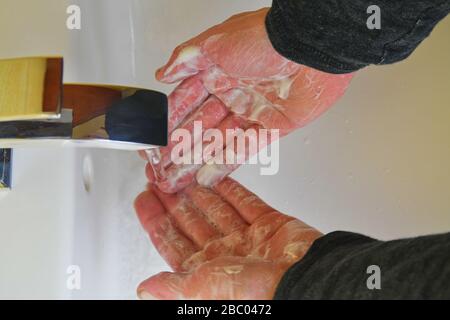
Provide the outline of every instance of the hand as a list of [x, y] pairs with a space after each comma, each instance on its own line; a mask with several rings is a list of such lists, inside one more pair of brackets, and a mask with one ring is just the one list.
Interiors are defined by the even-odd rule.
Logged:
[[[295, 218], [280, 213], [269, 206], [241, 185], [228, 177], [211, 189], [195, 184], [176, 194], [167, 194], [152, 186], [135, 200], [135, 207], [140, 221], [158, 251], [175, 272], [163, 272], [151, 277], [139, 285], [138, 294], [141, 299], [271, 299], [282, 276], [290, 266], [303, 257], [315, 239], [320, 237], [321, 233]], [[152, 176], [150, 167], [148, 173]]]
[[[353, 74], [338, 75], [325, 73], [293, 62], [278, 54], [273, 48], [266, 32], [265, 19], [269, 9], [265, 8], [257, 11], [238, 14], [177, 47], [167, 64], [156, 72], [157, 80], [168, 83], [182, 81], [169, 97], [169, 133], [175, 128], [185, 128], [192, 132], [193, 120], [203, 120], [203, 129], [216, 128], [221, 130], [237, 128], [254, 128], [279, 129], [281, 137], [309, 123], [331, 107], [345, 91]], [[214, 164], [198, 165], [172, 165], [170, 154], [175, 143], [161, 149], [161, 154], [151, 154], [150, 160], [159, 179], [156, 183], [161, 190], [171, 193], [178, 191], [190, 184], [196, 179], [201, 185], [214, 185], [239, 166]], [[253, 154], [245, 154], [246, 159]]]

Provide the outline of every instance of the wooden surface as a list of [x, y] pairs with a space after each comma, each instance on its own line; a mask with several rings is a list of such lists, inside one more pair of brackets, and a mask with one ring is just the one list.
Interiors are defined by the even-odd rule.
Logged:
[[44, 83], [43, 111], [51, 113], [60, 113], [60, 104], [62, 99], [61, 94], [62, 94], [63, 66], [63, 58], [47, 58], [47, 64]]
[[4, 120], [22, 118], [31, 118], [35, 116], [40, 116], [43, 112], [43, 100], [44, 82], [46, 70], [46, 58], [24, 58], [20, 59], [16, 59], [0, 60], [0, 120]]

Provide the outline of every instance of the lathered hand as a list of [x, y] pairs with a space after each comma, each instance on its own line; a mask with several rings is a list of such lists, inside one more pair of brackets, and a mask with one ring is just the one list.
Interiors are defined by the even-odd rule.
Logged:
[[[320, 232], [298, 220], [275, 210], [234, 180], [226, 178], [212, 189], [195, 184], [176, 194], [167, 194], [152, 186], [135, 200], [135, 207], [140, 221], [158, 251], [175, 272], [164, 272], [151, 277], [139, 285], [138, 292], [141, 299], [271, 299], [282, 276], [290, 266], [303, 257], [315, 239], [321, 236]], [[150, 180], [154, 180], [152, 169], [147, 169]]]
[[[236, 128], [271, 129], [278, 129], [281, 137], [309, 123], [331, 107], [345, 91], [353, 74], [338, 75], [325, 73], [291, 61], [278, 54], [272, 46], [265, 29], [265, 20], [268, 10], [267, 8], [252, 12], [247, 12], [236, 15], [177, 47], [168, 63], [156, 72], [157, 80], [168, 83], [181, 82], [169, 97], [169, 131], [182, 127], [192, 132], [194, 120], [202, 120], [203, 129], [217, 128], [223, 131]], [[168, 147], [162, 149], [160, 157], [152, 156], [154, 167], [158, 177], [157, 186], [164, 192], [173, 193], [186, 187], [195, 180], [202, 185], [214, 185], [238, 167], [238, 165], [216, 164], [173, 164], [170, 156], [174, 143], [169, 143]], [[193, 144], [203, 142], [194, 140]], [[254, 154], [248, 153], [246, 159]], [[222, 148], [226, 148], [226, 140]]]

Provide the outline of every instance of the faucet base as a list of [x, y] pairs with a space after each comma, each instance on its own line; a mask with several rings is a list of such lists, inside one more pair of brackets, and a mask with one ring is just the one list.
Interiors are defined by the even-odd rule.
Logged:
[[0, 190], [5, 189], [10, 189], [11, 187], [11, 178], [12, 178], [11, 174], [12, 170], [11, 171], [12, 159], [12, 149], [0, 149]]

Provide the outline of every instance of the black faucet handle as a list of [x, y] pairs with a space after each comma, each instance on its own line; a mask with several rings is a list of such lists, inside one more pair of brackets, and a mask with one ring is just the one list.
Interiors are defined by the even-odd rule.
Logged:
[[166, 146], [168, 142], [168, 100], [166, 95], [160, 92], [149, 90], [138, 90], [132, 95], [116, 102], [107, 109], [106, 116], [105, 127], [110, 139], [113, 140], [138, 143], [162, 146]]

